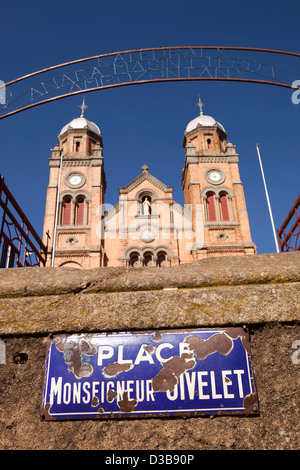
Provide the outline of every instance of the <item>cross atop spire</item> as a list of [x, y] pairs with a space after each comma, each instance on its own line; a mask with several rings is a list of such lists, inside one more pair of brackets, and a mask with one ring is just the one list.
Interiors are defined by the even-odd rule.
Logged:
[[203, 115], [203, 106], [205, 106], [205, 103], [202, 102], [199, 94], [199, 100], [197, 104], [195, 105], [198, 106], [199, 106], [200, 110], [200, 115]]
[[83, 118], [84, 116], [84, 110], [88, 108], [87, 104], [86, 106], [85, 103], [85, 98], [83, 98], [83, 100], [82, 104], [78, 107], [81, 108], [81, 113], [80, 117]]

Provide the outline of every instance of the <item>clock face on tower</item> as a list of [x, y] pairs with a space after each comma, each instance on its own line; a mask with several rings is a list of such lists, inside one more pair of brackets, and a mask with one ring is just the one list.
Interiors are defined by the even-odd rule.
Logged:
[[81, 174], [77, 173], [71, 173], [73, 174], [69, 174], [66, 179], [66, 182], [69, 187], [78, 188], [84, 185], [85, 181], [85, 177]]
[[208, 182], [214, 184], [218, 184], [223, 183], [225, 179], [225, 175], [224, 174], [221, 170], [216, 169], [212, 169], [207, 171], [205, 176]]
[[80, 184], [81, 182], [81, 177], [78, 175], [74, 175], [72, 176], [71, 176], [69, 180], [70, 184], [75, 185]]

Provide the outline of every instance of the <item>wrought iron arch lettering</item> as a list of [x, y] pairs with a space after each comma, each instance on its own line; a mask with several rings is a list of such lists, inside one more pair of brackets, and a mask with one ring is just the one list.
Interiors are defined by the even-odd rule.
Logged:
[[[293, 84], [300, 74], [290, 70], [286, 70], [276, 65], [249, 58], [249, 54], [267, 54], [284, 55], [289, 57], [300, 58], [300, 53], [268, 49], [240, 47], [188, 46], [181, 47], [165, 47], [130, 50], [98, 55], [68, 62], [49, 67], [18, 78], [5, 84], [6, 97], [0, 115], [0, 119], [6, 118], [22, 111], [54, 101], [79, 94], [108, 89], [116, 87], [150, 83], [194, 81], [226, 81], [261, 84], [284, 87], [290, 89], [298, 89]], [[243, 55], [239, 57], [232, 57], [228, 55], [228, 51], [238, 51]], [[89, 62], [89, 67], [78, 69], [73, 67]], [[53, 70], [61, 70], [62, 74], [52, 77]], [[42, 81], [36, 82], [36, 76], [42, 76]]]

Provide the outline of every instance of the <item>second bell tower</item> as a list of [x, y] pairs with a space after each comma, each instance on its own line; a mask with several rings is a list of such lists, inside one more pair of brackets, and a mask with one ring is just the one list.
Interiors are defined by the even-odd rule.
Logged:
[[102, 136], [98, 126], [84, 117], [85, 105], [83, 101], [81, 117], [74, 119], [68, 124], [63, 127], [58, 136], [58, 143], [52, 150], [51, 158], [49, 160], [50, 173], [47, 191], [44, 224], [44, 238], [48, 232], [50, 236], [48, 259], [48, 266], [66, 266], [82, 268], [92, 268], [102, 266], [103, 258], [103, 248], [101, 238], [101, 208], [104, 203], [104, 195], [106, 186], [104, 169]]
[[[192, 249], [193, 260], [211, 256], [256, 254], [256, 247], [252, 241], [244, 193], [238, 165], [239, 157], [232, 143], [226, 140], [227, 134], [223, 126], [212, 117], [204, 114], [202, 109], [203, 105], [199, 99], [200, 115], [187, 124], [184, 136], [183, 145], [185, 149], [185, 163], [182, 173], [182, 188], [184, 192], [185, 203], [191, 208], [193, 229], [198, 238]], [[202, 234], [198, 236], [199, 229]]]

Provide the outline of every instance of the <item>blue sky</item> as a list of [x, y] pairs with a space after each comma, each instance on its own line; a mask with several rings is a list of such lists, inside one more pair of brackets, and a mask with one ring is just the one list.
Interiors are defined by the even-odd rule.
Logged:
[[[199, 94], [206, 105], [203, 112], [211, 115], [225, 127], [230, 141], [235, 145], [240, 156], [240, 173], [244, 186], [252, 236], [259, 253], [274, 252], [275, 246], [255, 145], [259, 142], [276, 228], [279, 228], [299, 193], [299, 140], [300, 106], [292, 103], [292, 90], [278, 87], [228, 82], [204, 82], [192, 82], [152, 84], [123, 87], [86, 94], [87, 118], [97, 123], [103, 134], [105, 168], [108, 185], [105, 202], [112, 204], [118, 203], [118, 187], [126, 185], [140, 173], [142, 164], [147, 164], [151, 173], [166, 184], [174, 186], [174, 197], [177, 202], [184, 204], [180, 182], [181, 170], [184, 164], [183, 134], [186, 126], [199, 112], [195, 105]], [[2, 4], [0, 22], [1, 57], [0, 80], [7, 81], [53, 65], [98, 54], [132, 49], [168, 46], [236, 46], [266, 48], [300, 52], [299, 41], [300, 20], [294, 2], [254, 1], [249, 2], [212, 0], [206, 2], [199, 0], [109, 0], [87, 0], [83, 3], [77, 0], [17, 1]], [[64, 125], [79, 115], [82, 96], [76, 96], [35, 108], [0, 121], [0, 171], [10, 189], [37, 231], [41, 236], [49, 171], [48, 162], [50, 151], [57, 143], [57, 135]], [[300, 58], [258, 54], [249, 58], [294, 71], [294, 79], [300, 79]], [[230, 57], [240, 57], [241, 53], [232, 50]]]

